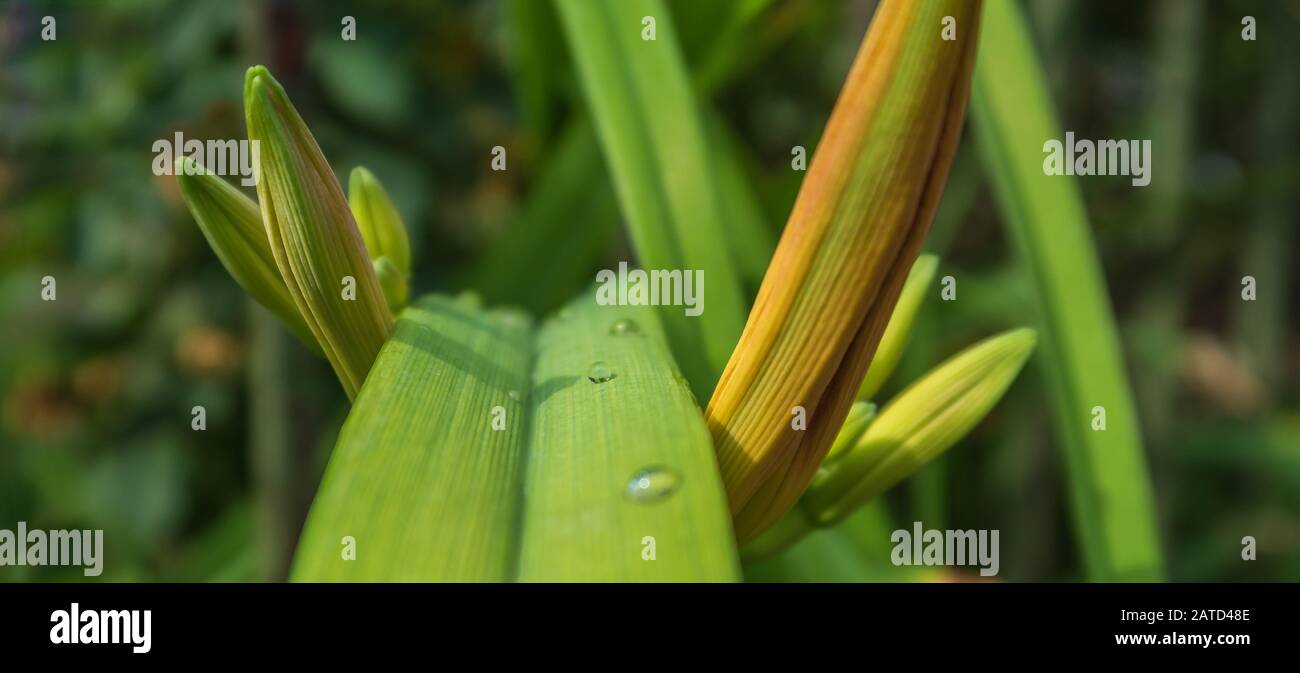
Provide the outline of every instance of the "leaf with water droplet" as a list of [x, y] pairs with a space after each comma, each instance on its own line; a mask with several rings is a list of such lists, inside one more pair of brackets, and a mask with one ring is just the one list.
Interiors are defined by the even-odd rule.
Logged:
[[[524, 489], [523, 535], [518, 548], [518, 580], [527, 582], [586, 581], [725, 581], [739, 578], [733, 535], [712, 444], [701, 412], [678, 377], [655, 307], [621, 307], [615, 310], [597, 304], [589, 292], [571, 302], [569, 319], [547, 322], [537, 340], [535, 375], [539, 381], [529, 396], [529, 459]], [[636, 336], [616, 336], [624, 319], [635, 322]], [[648, 543], [658, 548], [658, 555], [646, 553]]]
[[626, 486], [625, 494], [630, 501], [647, 504], [661, 501], [673, 494], [680, 486], [682, 480], [680, 475], [669, 467], [655, 466], [640, 470], [633, 475]]
[[632, 319], [620, 319], [611, 325], [610, 330], [610, 334], [616, 336], [635, 335], [640, 334], [640, 328]]
[[602, 383], [607, 382], [615, 378], [616, 374], [611, 370], [607, 364], [602, 361], [595, 361], [590, 367], [587, 374], [587, 378], [593, 383]]

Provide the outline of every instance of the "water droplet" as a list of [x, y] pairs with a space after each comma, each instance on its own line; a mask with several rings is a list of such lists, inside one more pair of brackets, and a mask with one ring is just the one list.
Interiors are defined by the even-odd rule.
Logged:
[[614, 379], [616, 375], [603, 361], [596, 361], [590, 367], [587, 376], [592, 383], [603, 383]]
[[619, 336], [640, 334], [639, 326], [632, 319], [620, 319], [612, 324], [609, 331], [611, 335]]
[[627, 485], [625, 493], [626, 497], [635, 502], [646, 504], [660, 501], [674, 493], [680, 486], [682, 479], [678, 473], [669, 468], [660, 466], [646, 467], [633, 474]]
[[572, 318], [575, 314], [574, 310], [570, 307], [566, 306], [567, 307], [562, 308], [557, 315], [558, 319], [563, 320], [568, 320]]
[[508, 390], [508, 394], [511, 399], [518, 402], [521, 398], [519, 391], [515, 390]]

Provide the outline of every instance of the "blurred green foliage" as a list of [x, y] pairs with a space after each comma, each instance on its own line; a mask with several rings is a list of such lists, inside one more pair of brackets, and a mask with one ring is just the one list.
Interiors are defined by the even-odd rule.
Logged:
[[[341, 177], [363, 163], [384, 183], [409, 226], [415, 270], [411, 293], [474, 289], [490, 300], [546, 313], [631, 252], [554, 9], [543, 0], [341, 2], [127, 0], [109, 3], [13, 0], [0, 6], [0, 527], [103, 528], [107, 547], [103, 579], [281, 579], [347, 402], [327, 366], [295, 342], [227, 276], [181, 203], [174, 178], [152, 175], [152, 143], [180, 131], [193, 138], [243, 138], [243, 69], [265, 62], [283, 82]], [[1122, 177], [1079, 181], [1116, 315], [1152, 475], [1169, 579], [1300, 579], [1300, 324], [1295, 283], [1300, 165], [1298, 1], [1026, 2], [1062, 126], [1088, 138], [1157, 137], [1153, 190], [1135, 189]], [[1071, 529], [1062, 451], [1045, 406], [1047, 385], [1035, 359], [998, 408], [956, 449], [837, 530], [822, 532], [750, 574], [761, 579], [932, 579], [889, 566], [878, 535], [922, 517], [928, 526], [1001, 529], [1003, 579], [1080, 579], [1085, 571]], [[803, 174], [789, 169], [792, 146], [813, 148], [873, 10], [872, 0], [669, 1], [706, 115], [714, 160], [726, 161], [727, 181], [748, 182], [762, 212], [737, 213], [779, 234]], [[968, 343], [1033, 316], [1036, 302], [969, 140], [959, 155], [928, 247], [943, 256], [938, 275], [959, 279], [957, 302], [926, 301], [887, 395]], [[5, 567], [0, 580], [81, 579], [79, 568]], [[1241, 302], [1241, 276], [1259, 280], [1259, 301]], [[1258, 40], [1242, 41], [1240, 20], [1247, 13], [1258, 19]], [[490, 170], [491, 148], [508, 148], [509, 171]], [[1258, 561], [1241, 561], [1241, 537], [1258, 540]], [[341, 40], [341, 16], [356, 17], [357, 40]], [[194, 405], [207, 408], [207, 431], [190, 430]], [[40, 40], [44, 15], [57, 17], [57, 40]], [[41, 301], [41, 278], [57, 279], [57, 301]], [[1180, 163], [1163, 169], [1162, 151]]]

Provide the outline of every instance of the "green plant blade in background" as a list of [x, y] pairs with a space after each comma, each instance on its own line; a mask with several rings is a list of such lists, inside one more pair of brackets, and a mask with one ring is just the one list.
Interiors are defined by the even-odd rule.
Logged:
[[[991, 0], [986, 8], [972, 100], [973, 126], [1006, 224], [1022, 250], [1023, 261], [1037, 288], [1042, 313], [1041, 342], [1060, 433], [1066, 453], [1074, 517], [1088, 577], [1105, 581], [1163, 579], [1163, 565], [1151, 490], [1138, 420], [1127, 380], [1114, 320], [1078, 186], [1072, 177], [1044, 175], [1042, 168], [1044, 141], [1063, 138], [1024, 20], [1016, 4], [1007, 0]], [[1104, 431], [1091, 430], [1093, 407], [1105, 407], [1107, 427]]]
[[[680, 307], [666, 307], [661, 316], [675, 355], [698, 397], [709, 396], [735, 345], [744, 322], [744, 308], [739, 273], [731, 261], [721, 220], [722, 212], [714, 188], [700, 112], [687, 75], [670, 14], [660, 0], [629, 0], [622, 2], [588, 2], [581, 0], [557, 0], [557, 8], [641, 266], [650, 269], [704, 270], [708, 301], [701, 317], [685, 317]], [[655, 18], [655, 40], [642, 40], [643, 17]]]
[[519, 577], [523, 581], [728, 581], [738, 579], [739, 571], [731, 524], [708, 430], [702, 414], [675, 365], [654, 308], [598, 306], [587, 292], [539, 331], [534, 382]]
[[[516, 0], [506, 5], [512, 31], [519, 35], [519, 51], [512, 54], [516, 91], [542, 158], [538, 163], [537, 179], [504, 232], [486, 246], [481, 260], [466, 271], [461, 286], [475, 288], [488, 302], [517, 304], [539, 315], [549, 314], [587, 287], [603, 260], [619, 223], [619, 211], [590, 118], [584, 113], [577, 114], [559, 131], [550, 130], [557, 100], [565, 95], [555, 71], [566, 64], [558, 56], [563, 38], [551, 5], [533, 0]], [[704, 29], [682, 37], [684, 50], [705, 51], [696, 66], [709, 69], [709, 77], [695, 77], [700, 97], [706, 97], [752, 66], [786, 37], [793, 23], [787, 20], [759, 30], [760, 19], [771, 0], [750, 0], [729, 6], [723, 18], [711, 9], [703, 16], [681, 12], [699, 7], [699, 3], [677, 3], [673, 9], [679, 23], [697, 23]], [[754, 163], [718, 113], [705, 111], [707, 130], [718, 165], [717, 195], [726, 215], [727, 239], [748, 291], [756, 288], [774, 248], [774, 235], [766, 223], [747, 168]], [[523, 287], [515, 281], [514, 270], [523, 268], [538, 270]], [[764, 35], [759, 44], [739, 39], [752, 29]], [[558, 247], [549, 243], [562, 238], [572, 244]], [[723, 33], [736, 39], [717, 39]], [[691, 38], [703, 41], [692, 46]]]
[[[594, 277], [593, 268], [608, 249], [618, 223], [618, 208], [600, 160], [598, 141], [589, 120], [581, 116], [568, 124], [551, 143], [551, 150], [542, 164], [535, 184], [503, 234], [485, 250], [481, 260], [468, 274], [463, 284], [481, 293], [487, 302], [519, 305], [540, 314], [549, 313], [589, 285]], [[529, 269], [529, 283], [519, 283], [517, 275], [519, 269]]]
[[567, 65], [563, 50], [555, 48], [560, 39], [558, 22], [553, 7], [545, 0], [507, 0], [503, 8], [503, 16], [509, 37], [511, 82], [527, 128], [538, 148], [548, 145], [560, 94], [558, 83], [564, 76]]
[[776, 245], [775, 237], [767, 222], [747, 164], [751, 161], [743, 142], [717, 112], [710, 111], [705, 117], [710, 139], [711, 157], [716, 168], [718, 198], [721, 205], [731, 253], [742, 282], [746, 300], [751, 300], [756, 294], [770, 262]]
[[[298, 546], [292, 579], [302, 581], [503, 581], [509, 578], [516, 533], [524, 450], [524, 395], [528, 389], [531, 353], [531, 330], [523, 319], [505, 320], [451, 299], [429, 296], [412, 305], [399, 318], [395, 332], [382, 349], [342, 429]], [[345, 536], [355, 540], [355, 560], [343, 559]], [[493, 429], [495, 407], [505, 412], [503, 430]]]

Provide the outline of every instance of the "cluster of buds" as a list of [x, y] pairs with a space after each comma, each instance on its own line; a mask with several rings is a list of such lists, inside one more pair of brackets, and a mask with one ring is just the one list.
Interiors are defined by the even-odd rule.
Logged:
[[257, 202], [188, 159], [178, 175], [182, 194], [206, 239], [230, 274], [252, 297], [279, 317], [300, 340], [328, 359], [350, 399], [354, 398], [407, 300], [411, 261], [406, 228], [393, 202], [373, 174], [360, 166], [351, 174], [348, 199], [311, 133], [279, 84], [262, 65], [248, 69], [243, 93], [249, 140], [259, 143]]

